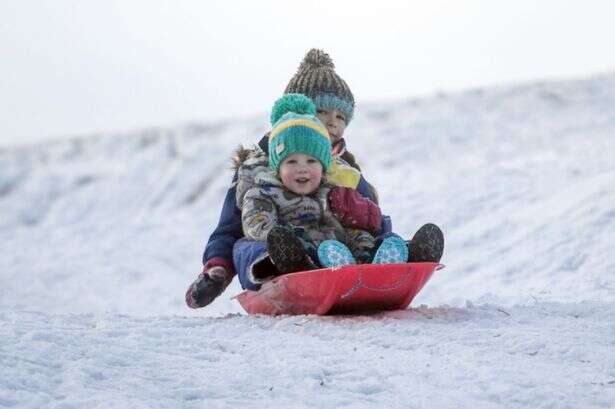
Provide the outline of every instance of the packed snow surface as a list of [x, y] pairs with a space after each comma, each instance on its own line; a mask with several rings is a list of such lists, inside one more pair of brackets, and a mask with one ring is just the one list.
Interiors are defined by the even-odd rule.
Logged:
[[445, 269], [437, 272], [407, 310], [364, 316], [247, 316], [232, 297], [241, 291], [236, 280], [212, 306], [190, 311], [184, 304], [184, 291], [200, 270], [203, 245], [215, 226], [232, 175], [230, 157], [238, 144], [253, 145], [267, 130], [265, 117], [120, 134], [98, 135], [28, 147], [0, 147], [0, 407], [31, 408], [262, 408], [266, 407], [431, 408], [615, 408], [615, 73], [583, 80], [539, 83], [361, 105], [345, 136], [367, 179], [378, 188], [383, 212], [392, 216], [395, 231], [408, 238], [425, 222], [440, 224], [446, 236]]

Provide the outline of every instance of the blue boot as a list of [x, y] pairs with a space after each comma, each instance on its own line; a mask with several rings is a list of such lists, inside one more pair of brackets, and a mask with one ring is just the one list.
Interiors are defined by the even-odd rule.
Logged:
[[408, 248], [406, 242], [398, 236], [393, 235], [383, 240], [382, 243], [377, 250], [372, 263], [373, 264], [406, 263], [408, 259]]
[[342, 243], [336, 240], [326, 240], [319, 245], [318, 250], [318, 257], [320, 262], [323, 267], [333, 267], [345, 265], [356, 264], [356, 261], [349, 249]]

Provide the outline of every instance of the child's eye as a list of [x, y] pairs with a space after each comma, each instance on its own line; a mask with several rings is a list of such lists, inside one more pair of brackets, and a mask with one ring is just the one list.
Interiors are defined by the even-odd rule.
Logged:
[[290, 159], [285, 162], [288, 164], [295, 164], [298, 162], [294, 159]]
[[317, 114], [326, 114], [327, 112], [326, 110], [322, 109], [318, 109], [316, 110]]
[[337, 119], [339, 119], [345, 122], [346, 122], [346, 119], [344, 115], [340, 114], [338, 114], [337, 117]]
[[311, 158], [306, 161], [310, 164], [317, 163], [318, 161], [317, 159]]

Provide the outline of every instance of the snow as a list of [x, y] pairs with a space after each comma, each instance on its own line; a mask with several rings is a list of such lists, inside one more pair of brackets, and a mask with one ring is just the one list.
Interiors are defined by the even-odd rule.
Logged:
[[426, 221], [441, 225], [446, 236], [445, 269], [438, 271], [407, 310], [367, 316], [319, 317], [314, 316], [248, 317], [232, 297], [241, 291], [236, 279], [223, 296], [203, 310], [188, 310], [183, 299], [185, 288], [196, 277], [205, 240], [214, 227], [231, 177], [229, 156], [239, 143], [252, 144], [268, 129], [261, 117], [120, 134], [96, 135], [58, 142], [0, 148], [0, 407], [34, 408], [377, 407], [468, 407], [609, 408], [615, 406], [615, 270], [615, 137], [615, 73], [586, 79], [471, 90], [428, 98], [365, 103], [345, 134], [366, 175], [379, 190], [383, 212], [392, 216], [395, 230], [407, 238]]

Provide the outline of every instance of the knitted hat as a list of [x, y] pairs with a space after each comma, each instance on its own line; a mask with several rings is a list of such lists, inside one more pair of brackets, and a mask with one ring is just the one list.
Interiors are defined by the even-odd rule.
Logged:
[[269, 135], [269, 147], [268, 151], [270, 167], [277, 172], [284, 159], [293, 153], [303, 153], [314, 157], [320, 161], [325, 171], [329, 168], [331, 161], [331, 144], [328, 132], [316, 116], [316, 109], [314, 103], [304, 95], [298, 94], [286, 94], [275, 102], [271, 115], [272, 130]]
[[320, 108], [330, 109], [335, 108], [344, 114], [346, 118], [346, 122], [349, 123], [353, 116], [355, 104], [353, 95], [350, 89], [346, 83], [335, 71], [334, 65], [328, 54], [321, 50], [317, 49], [311, 49], [305, 56], [296, 73], [286, 87], [285, 93], [298, 93], [303, 94], [311, 98], [315, 105]]

